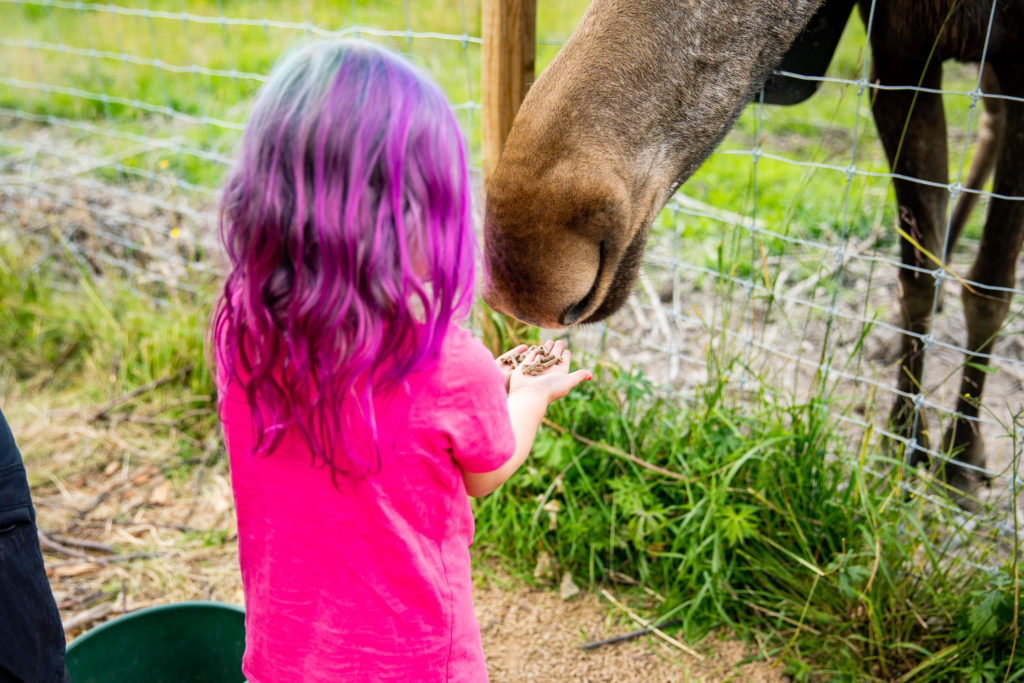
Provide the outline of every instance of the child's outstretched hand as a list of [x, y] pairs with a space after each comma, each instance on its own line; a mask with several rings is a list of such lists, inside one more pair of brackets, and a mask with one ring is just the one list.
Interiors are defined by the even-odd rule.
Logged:
[[[591, 371], [583, 369], [569, 372], [571, 353], [561, 340], [553, 341], [548, 340], [543, 346], [530, 350], [519, 365], [508, 376], [508, 387], [510, 396], [514, 393], [524, 391], [537, 393], [538, 397], [543, 399], [546, 405], [568, 394], [570, 390], [581, 382], [592, 378]], [[536, 363], [543, 354], [554, 358], [545, 368], [538, 368]], [[521, 353], [526, 350], [517, 347], [511, 351]]]
[[581, 382], [592, 378], [591, 372], [583, 369], [569, 372], [570, 354], [562, 341], [548, 341], [541, 347], [531, 349], [523, 344], [495, 359], [505, 376], [508, 395], [509, 418], [515, 439], [515, 450], [510, 458], [499, 468], [490, 472], [480, 473], [462, 472], [468, 495], [476, 497], [486, 495], [506, 481], [526, 459], [548, 405], [553, 401], [565, 396]]

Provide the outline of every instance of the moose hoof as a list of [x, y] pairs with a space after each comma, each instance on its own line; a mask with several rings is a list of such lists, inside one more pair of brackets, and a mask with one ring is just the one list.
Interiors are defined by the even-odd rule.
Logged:
[[[964, 420], [956, 420], [946, 432], [943, 439], [943, 452], [952, 456], [951, 460], [942, 464], [938, 474], [952, 490], [949, 493], [958, 506], [969, 512], [975, 512], [979, 509], [978, 495], [990, 485], [991, 474], [983, 469], [985, 465], [984, 442], [974, 423]], [[970, 464], [973, 468], [964, 467], [963, 463]]]
[[[946, 432], [943, 439], [943, 452], [953, 457], [954, 461], [964, 462], [979, 468], [985, 468], [984, 443], [982, 436], [977, 430], [973, 423], [963, 420], [957, 420]], [[991, 474], [987, 471], [981, 471], [960, 467], [954, 464], [947, 465], [944, 477], [948, 484], [955, 485], [949, 476], [954, 472], [961, 472], [975, 480], [987, 483], [991, 480]]]
[[976, 471], [963, 468], [955, 460], [945, 464], [940, 474], [950, 489], [948, 493], [951, 499], [962, 509], [968, 512], [977, 512], [981, 507], [979, 500], [980, 495], [989, 485], [989, 479]]

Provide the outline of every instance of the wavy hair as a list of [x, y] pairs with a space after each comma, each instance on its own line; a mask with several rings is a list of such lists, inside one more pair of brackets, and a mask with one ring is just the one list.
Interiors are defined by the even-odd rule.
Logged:
[[[447, 329], [467, 317], [472, 301], [475, 248], [465, 147], [456, 120], [442, 92], [425, 74], [395, 54], [361, 41], [322, 41], [306, 45], [279, 61], [262, 87], [242, 137], [240, 152], [223, 190], [219, 231], [231, 268], [211, 320], [210, 333], [221, 394], [228, 380], [243, 386], [253, 415], [255, 453], [271, 455], [288, 429], [297, 428], [310, 448], [314, 464], [330, 466], [332, 476], [357, 477], [380, 470], [381, 454], [374, 399], [400, 386], [403, 378], [436, 362]], [[374, 448], [351, 448], [371, 439]], [[373, 452], [368, 461], [355, 454]]]

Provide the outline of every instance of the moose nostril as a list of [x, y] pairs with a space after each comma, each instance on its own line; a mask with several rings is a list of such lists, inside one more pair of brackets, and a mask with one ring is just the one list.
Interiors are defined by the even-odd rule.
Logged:
[[569, 326], [579, 321], [585, 309], [581, 304], [587, 299], [584, 300], [567, 308], [562, 313], [559, 320], [560, 324], [564, 326]]
[[590, 289], [586, 295], [579, 301], [566, 308], [561, 314], [559, 321], [561, 325], [566, 326], [574, 324], [580, 321], [588, 310], [592, 307], [597, 295], [597, 291], [605, 264], [605, 244], [602, 240], [599, 244], [599, 261], [597, 271]]

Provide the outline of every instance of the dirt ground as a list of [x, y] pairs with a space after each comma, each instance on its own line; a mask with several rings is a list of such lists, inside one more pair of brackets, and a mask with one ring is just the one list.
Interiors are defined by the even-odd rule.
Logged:
[[516, 581], [503, 582], [490, 578], [475, 591], [474, 598], [491, 680], [497, 682], [529, 681], [652, 682], [687, 681], [749, 681], [755, 683], [786, 680], [778, 667], [774, 669], [769, 660], [740, 664], [744, 659], [756, 656], [756, 651], [735, 640], [709, 637], [695, 648], [699, 658], [653, 636], [603, 646], [586, 651], [579, 648], [584, 642], [601, 640], [636, 631], [640, 628], [594, 594], [582, 594], [564, 602], [556, 591], [528, 586]]
[[[126, 406], [99, 420], [93, 410], [64, 409], [24, 395], [8, 394], [3, 406], [25, 458], [38, 519], [45, 562], [69, 641], [98, 624], [141, 607], [187, 600], [215, 600], [241, 604], [243, 600], [237, 564], [237, 542], [228, 470], [216, 438], [203, 446], [198, 462], [183, 463], [173, 438], [153, 438], [153, 416]], [[581, 644], [631, 632], [640, 627], [604, 597], [584, 592], [562, 601], [557, 589], [530, 585], [489, 562], [479, 568], [474, 597], [491, 679], [496, 682], [549, 681], [782, 681], [781, 671], [763, 660], [739, 666], [742, 659], [757, 658], [757, 651], [733, 640], [712, 636], [695, 645], [696, 657], [652, 635], [584, 651]]]

